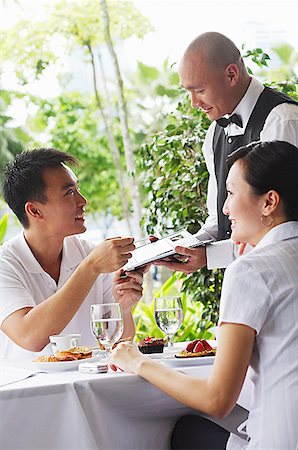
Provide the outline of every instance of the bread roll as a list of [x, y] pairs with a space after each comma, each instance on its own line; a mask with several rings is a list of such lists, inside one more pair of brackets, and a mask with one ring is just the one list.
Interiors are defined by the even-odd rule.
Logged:
[[50, 355], [51, 356], [42, 355], [37, 357], [32, 361], [35, 362], [58, 362], [60, 361], [57, 357]]

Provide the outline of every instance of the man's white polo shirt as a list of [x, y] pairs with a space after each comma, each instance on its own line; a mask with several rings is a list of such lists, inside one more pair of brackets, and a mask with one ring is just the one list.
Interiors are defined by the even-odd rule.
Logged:
[[[22, 233], [0, 247], [0, 325], [10, 314], [24, 307], [34, 307], [52, 295], [61, 288], [85, 257], [93, 250], [94, 246], [76, 235], [65, 238], [64, 242], [60, 274], [58, 284], [42, 268], [32, 253]], [[94, 345], [95, 341], [90, 329], [90, 305], [96, 303], [102, 303], [115, 302], [112, 293], [112, 274], [102, 274], [97, 279], [85, 300], [71, 321], [62, 332], [69, 333], [82, 333], [82, 345]], [[38, 353], [29, 352], [14, 343], [0, 330], [0, 358], [32, 358]], [[52, 354], [49, 344], [41, 353], [46, 354]]]

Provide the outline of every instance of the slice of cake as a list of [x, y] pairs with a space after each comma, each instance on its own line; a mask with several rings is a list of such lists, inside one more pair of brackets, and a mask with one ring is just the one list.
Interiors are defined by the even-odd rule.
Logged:
[[138, 347], [140, 351], [144, 354], [158, 353], [162, 353], [163, 352], [165, 343], [164, 344], [164, 339], [160, 338], [147, 337], [147, 338], [142, 340], [138, 343]]

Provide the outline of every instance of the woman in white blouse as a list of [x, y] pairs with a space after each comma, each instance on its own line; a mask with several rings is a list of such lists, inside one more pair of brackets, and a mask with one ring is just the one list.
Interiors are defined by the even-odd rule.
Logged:
[[[228, 158], [229, 172], [227, 180], [228, 195], [223, 210], [231, 222], [232, 239], [237, 242], [249, 243], [254, 249], [240, 257], [229, 266], [225, 273], [220, 306], [220, 336], [213, 370], [209, 379], [199, 379], [171, 369], [143, 355], [132, 344], [121, 344], [113, 352], [111, 362], [125, 371], [136, 373], [179, 401], [206, 414], [220, 418], [227, 416], [237, 402], [247, 371], [254, 384], [252, 405], [247, 425], [248, 440], [238, 440], [237, 448], [295, 450], [298, 440], [298, 149], [291, 144], [281, 141], [255, 142], [237, 150]], [[227, 448], [236, 448], [233, 436], [228, 442]], [[195, 447], [179, 447], [202, 449], [198, 441]]]

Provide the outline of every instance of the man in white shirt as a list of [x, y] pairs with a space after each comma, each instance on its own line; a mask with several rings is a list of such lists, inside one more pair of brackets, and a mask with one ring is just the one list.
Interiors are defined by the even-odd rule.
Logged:
[[226, 197], [225, 182], [227, 173], [226, 162], [227, 156], [240, 146], [259, 140], [263, 141], [282, 140], [298, 146], [298, 103], [288, 96], [272, 89], [265, 87], [258, 81], [248, 74], [240, 53], [234, 43], [220, 33], [208, 32], [197, 37], [187, 48], [182, 59], [179, 70], [181, 85], [190, 92], [193, 107], [202, 109], [213, 122], [208, 130], [203, 147], [203, 152], [209, 173], [208, 195], [207, 199], [208, 217], [205, 223], [196, 236], [203, 240], [213, 238], [219, 241], [204, 248], [190, 249], [182, 247], [176, 247], [177, 253], [184, 255], [188, 258], [187, 262], [171, 262], [159, 261], [157, 265], [165, 265], [171, 269], [191, 273], [206, 265], [210, 268], [226, 267], [235, 257], [235, 247], [229, 239], [229, 223], [222, 213], [222, 208]]
[[[73, 172], [65, 163], [76, 163], [75, 157], [54, 149], [40, 149], [19, 154], [16, 158], [6, 169], [3, 186], [4, 197], [10, 208], [14, 211], [24, 228], [22, 234], [4, 244], [0, 251], [0, 358], [12, 358], [16, 357], [29, 358], [42, 350], [46, 353], [50, 353], [49, 336], [61, 333], [82, 333], [82, 343], [86, 345], [92, 342], [89, 313], [90, 305], [94, 303], [110, 303], [117, 301], [122, 305], [124, 324], [123, 337], [134, 336], [134, 322], [132, 316], [132, 308], [142, 295], [142, 274], [138, 272], [130, 273], [128, 278], [122, 279], [120, 269], [131, 256], [131, 251], [135, 248], [132, 237], [107, 239], [96, 247], [75, 235], [85, 232], [85, 206], [87, 202], [80, 191], [77, 179]], [[113, 271], [117, 271], [114, 277], [110, 276]]]

